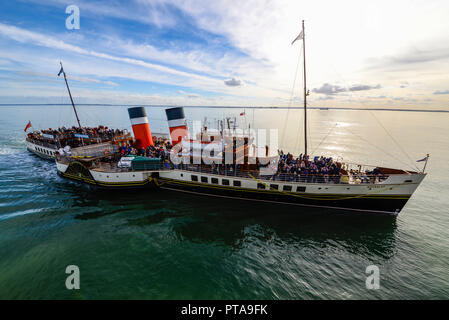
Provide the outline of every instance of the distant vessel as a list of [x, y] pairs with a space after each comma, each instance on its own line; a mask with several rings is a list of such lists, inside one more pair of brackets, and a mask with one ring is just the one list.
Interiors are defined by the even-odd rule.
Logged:
[[[61, 62], [61, 68], [58, 77], [62, 72], [74, 112], [78, 123], [78, 127], [54, 129], [50, 128], [46, 130], [36, 131], [27, 134], [26, 140], [27, 150], [45, 159], [54, 159], [58, 150], [65, 148], [65, 152], [70, 152], [74, 148], [113, 141], [117, 143], [125, 143], [132, 141], [132, 135], [125, 130], [112, 129], [100, 125], [94, 128], [86, 127], [82, 127], [78, 115], [70, 90], [65, 72]], [[24, 131], [26, 132], [32, 125], [30, 120]]]
[[[182, 107], [166, 109], [167, 120], [173, 145], [145, 145], [141, 141], [152, 141], [144, 108], [130, 108], [129, 113], [135, 137], [138, 141], [138, 148], [151, 151], [144, 156], [128, 155], [117, 152], [94, 156], [87, 151], [84, 155], [72, 156], [58, 156], [56, 161], [58, 173], [64, 177], [86, 183], [101, 188], [153, 187], [199, 195], [307, 207], [397, 215], [402, 209], [426, 176], [425, 169], [429, 156], [419, 161], [425, 161], [424, 169], [418, 172], [406, 170], [346, 163], [323, 157], [310, 157], [307, 148], [307, 99], [308, 93], [306, 85], [304, 21], [302, 31], [295, 41], [299, 39], [303, 40], [304, 59], [304, 119], [305, 153], [297, 157], [272, 150], [267, 146], [258, 146], [253, 144], [253, 137], [244, 130], [237, 134], [235, 128], [231, 128], [229, 118], [221, 122], [218, 130], [210, 130], [205, 124], [194, 140], [189, 137], [184, 112]], [[171, 157], [169, 162], [167, 152]]]
[[64, 150], [64, 152], [71, 152], [77, 148], [87, 146], [113, 141], [119, 143], [130, 143], [133, 139], [130, 133], [125, 130], [112, 130], [106, 127], [100, 126], [95, 128], [84, 128], [82, 129], [89, 131], [85, 133], [76, 133], [76, 128], [60, 129], [52, 130], [51, 128], [47, 130], [38, 131], [28, 134], [26, 140], [27, 150], [44, 159], [55, 159], [58, 150]]

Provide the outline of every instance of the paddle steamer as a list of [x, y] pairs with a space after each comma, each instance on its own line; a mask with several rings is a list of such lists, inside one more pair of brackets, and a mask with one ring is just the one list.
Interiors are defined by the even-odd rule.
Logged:
[[[279, 154], [266, 147], [254, 146], [250, 134], [235, 135], [230, 129], [220, 132], [204, 129], [193, 139], [188, 139], [182, 108], [166, 109], [167, 116], [174, 113], [182, 115], [182, 119], [169, 119], [172, 142], [180, 141], [170, 151], [171, 158], [152, 158], [133, 155], [123, 156], [113, 144], [109, 144], [110, 149], [105, 156], [100, 148], [107, 148], [107, 144], [96, 150], [80, 148], [80, 153], [70, 156], [58, 156], [56, 161], [58, 173], [63, 177], [83, 182], [98, 188], [126, 188], [147, 187], [185, 192], [200, 195], [321, 208], [389, 214], [396, 215], [402, 209], [426, 175], [424, 171], [416, 172], [398, 169], [365, 166], [340, 162], [333, 162], [339, 169], [339, 175], [284, 174], [277, 171]], [[144, 140], [141, 135], [148, 125], [144, 108], [133, 108], [129, 114], [139, 114], [140, 129], [133, 124], [134, 133], [138, 141]]]
[[[61, 63], [61, 68], [58, 76], [63, 74], [65, 82], [78, 125], [78, 127], [57, 129], [58, 130], [49, 129], [40, 131], [36, 130], [27, 134], [26, 139], [27, 150], [44, 159], [55, 159], [56, 152], [63, 153], [62, 148], [67, 152], [71, 152], [71, 149], [78, 147], [104, 143], [107, 142], [113, 142], [119, 144], [125, 144], [132, 141], [132, 136], [126, 129], [122, 130], [113, 130], [103, 126], [99, 126], [95, 128], [83, 128], [80, 122], [75, 104], [74, 103], [68, 83], [66, 74]], [[26, 132], [33, 127], [30, 120], [24, 130]]]
[[[214, 131], [204, 126], [201, 131], [192, 137], [189, 136], [183, 107], [165, 109], [173, 148], [165, 150], [170, 156], [170, 160], [163, 151], [161, 157], [154, 158], [131, 155], [126, 156], [116, 150], [104, 155], [98, 149], [95, 154], [85, 150], [76, 156], [58, 155], [56, 160], [58, 173], [63, 177], [80, 181], [99, 188], [126, 188], [147, 187], [170, 190], [199, 195], [291, 205], [301, 207], [309, 207], [397, 215], [401, 210], [426, 176], [425, 169], [414, 171], [346, 163], [326, 158], [326, 163], [331, 164], [334, 169], [333, 174], [287, 173], [281, 171], [279, 161], [284, 156], [269, 146], [258, 146], [250, 132], [241, 131], [237, 134], [227, 121], [222, 121], [220, 126]], [[164, 148], [164, 146], [154, 146], [144, 107], [128, 109], [137, 146], [144, 149]], [[308, 156], [307, 143], [307, 90], [304, 84], [304, 122], [305, 152], [300, 161], [308, 165], [314, 161]], [[305, 41], [303, 23], [303, 29], [298, 39]], [[428, 155], [424, 160], [427, 165]], [[306, 82], [304, 67], [304, 83]]]

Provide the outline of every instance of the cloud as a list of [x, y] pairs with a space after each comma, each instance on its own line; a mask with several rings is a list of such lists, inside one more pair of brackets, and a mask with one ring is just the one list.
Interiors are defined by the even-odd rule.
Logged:
[[217, 82], [220, 80], [205, 76], [194, 73], [182, 71], [177, 69], [154, 63], [147, 62], [143, 60], [117, 56], [82, 48], [78, 46], [72, 45], [47, 35], [34, 32], [6, 24], [0, 23], [0, 33], [16, 41], [23, 43], [33, 43], [36, 45], [54, 49], [64, 50], [83, 55], [129, 64], [151, 69], [162, 72], [194, 79], [205, 81]]
[[[244, 86], [246, 90], [240, 90], [237, 94], [243, 98], [252, 97], [253, 101], [264, 98], [263, 103], [265, 104], [274, 102], [266, 100], [276, 94], [288, 92], [284, 89], [278, 89], [274, 83], [260, 84], [257, 78], [263, 72], [269, 72], [268, 67], [259, 62], [244, 56], [239, 57], [232, 54], [222, 53], [222, 59], [215, 57], [211, 53], [207, 58], [206, 66], [216, 72], [208, 73], [206, 68], [189, 68], [188, 59], [183, 59], [187, 55], [173, 56], [172, 62], [181, 61], [187, 61], [185, 65], [179, 67], [162, 62], [140, 58], [125, 56], [119, 45], [116, 50], [109, 50], [107, 46], [97, 41], [95, 46], [90, 42], [86, 42], [76, 45], [68, 42], [73, 39], [64, 35], [49, 35], [28, 30], [0, 22], [0, 42], [2, 37], [18, 42], [19, 46], [13, 45], [12, 49], [20, 48], [20, 44], [34, 45], [34, 48], [25, 50], [16, 50], [20, 55], [12, 54], [12, 50], [0, 50], [0, 58], [14, 59], [18, 65], [28, 65], [30, 70], [38, 70], [42, 65], [54, 64], [54, 60], [67, 56], [65, 66], [76, 65], [76, 73], [91, 76], [130, 79], [198, 89], [216, 94], [235, 94], [233, 88], [237, 86]], [[223, 86], [223, 76], [226, 70], [239, 68], [239, 74], [251, 75], [255, 80], [248, 84], [235, 78], [226, 80], [227, 84]], [[199, 56], [191, 59], [198, 61], [205, 57], [204, 51], [197, 51]], [[36, 56], [41, 60], [46, 60], [46, 64], [38, 63], [32, 51], [40, 53]], [[163, 56], [164, 50], [158, 50], [154, 55]], [[53, 49], [46, 54], [42, 47]], [[204, 72], [196, 72], [191, 69], [204, 69]], [[89, 59], [83, 58], [77, 56], [89, 57]], [[91, 50], [93, 46], [97, 50]], [[255, 78], [253, 71], [257, 74]], [[156, 60], [164, 60], [160, 58]]]
[[369, 96], [366, 98], [371, 99], [385, 99], [390, 97], [383, 95], [379, 96]]
[[117, 87], [120, 85], [116, 83], [111, 81], [104, 81], [103, 83], [108, 85], [111, 86]]
[[242, 81], [234, 78], [230, 79], [224, 81], [225, 85], [233, 87], [235, 87], [243, 85]]
[[198, 94], [194, 93], [186, 92], [182, 90], [178, 90], [177, 92], [182, 95], [188, 98], [194, 99], [199, 98], [203, 97], [202, 96]]
[[315, 93], [329, 95], [334, 95], [339, 93], [348, 92], [364, 91], [376, 89], [380, 89], [381, 85], [379, 84], [375, 86], [365, 85], [357, 84], [359, 85], [354, 85], [350, 87], [344, 87], [337, 85], [332, 85], [328, 83], [326, 83], [321, 86], [322, 87], [316, 88], [315, 87], [312, 91]]
[[449, 94], [449, 90], [441, 91], [437, 90], [439, 91], [436, 91], [432, 94], [437, 95], [447, 95]]
[[390, 57], [387, 57], [387, 61], [389, 61], [394, 64], [410, 64], [423, 63], [428, 62], [437, 61], [449, 58], [449, 48], [443, 48], [428, 50], [422, 50], [414, 48], [408, 52], [401, 55], [394, 56]]
[[332, 85], [328, 83], [324, 83], [320, 88], [315, 88], [312, 90], [314, 93], [330, 95], [340, 93], [342, 92], [346, 92], [347, 90], [346, 88], [336, 85]]
[[[357, 103], [369, 105], [385, 103], [379, 99], [371, 100], [367, 95], [405, 96], [412, 91], [402, 80], [407, 79], [412, 84], [413, 90], [429, 96], [436, 90], [449, 88], [448, 72], [449, 61], [438, 61], [449, 56], [449, 47], [445, 41], [449, 35], [449, 4], [443, 0], [435, 4], [420, 3], [404, 12], [403, 7], [407, 0], [390, 1], [382, 0], [373, 7], [381, 13], [381, 21], [370, 21], [377, 16], [364, 4], [353, 0], [346, 6], [327, 0], [324, 13], [320, 3], [283, 0], [248, 0], [236, 5], [226, 0], [203, 1], [193, 0], [119, 0], [75, 1], [81, 10], [82, 29], [76, 32], [63, 31], [64, 7], [73, 0], [49, 0], [42, 4], [37, 0], [26, 0], [34, 3], [40, 14], [33, 18], [25, 12], [5, 12], [0, 24], [0, 73], [22, 70], [48, 71], [61, 57], [74, 82], [74, 89], [87, 87], [131, 94], [138, 91], [149, 96], [161, 92], [180, 101], [196, 103], [217, 95], [226, 95], [233, 104], [288, 105], [297, 88], [291, 90], [296, 66], [299, 56], [299, 47], [289, 45], [300, 29], [299, 19], [306, 18], [309, 37], [307, 68], [310, 72], [311, 91], [317, 93], [311, 100], [331, 100], [333, 104], [351, 104], [341, 98], [355, 92], [361, 92]], [[376, 28], [366, 29], [368, 21], [375, 22]], [[202, 97], [194, 100], [192, 92], [201, 92]], [[119, 89], [104, 80], [118, 81]], [[17, 87], [18, 93], [24, 96], [31, 94]], [[181, 88], [187, 93], [180, 95], [175, 92]], [[436, 83], [440, 85], [436, 89], [426, 92]], [[39, 24], [39, 19], [47, 20], [47, 24]], [[302, 12], [300, 18], [291, 12]], [[417, 18], [421, 19], [421, 25], [416, 24]], [[354, 79], [363, 79], [359, 85]], [[377, 57], [372, 61], [366, 61], [370, 57]], [[341, 79], [349, 79], [347, 85]], [[346, 34], [343, 38], [335, 34]], [[329, 33], [329, 25], [334, 27]]]
[[[159, 28], [170, 27], [174, 27], [177, 23], [176, 18], [169, 9], [168, 3], [164, 3], [165, 1], [156, 0], [150, 1], [144, 1], [140, 0], [134, 1], [132, 5], [129, 5], [128, 1], [121, 3], [117, 1], [90, 1], [78, 0], [74, 2], [80, 8], [83, 16], [86, 14], [91, 17], [108, 17], [121, 19], [131, 21], [136, 21], [143, 24], [153, 25]], [[44, 2], [37, 0], [27, 0], [30, 2], [34, 2], [42, 5], [53, 6], [63, 8], [74, 3], [72, 0], [48, 0]], [[139, 15], [135, 13], [139, 11]]]
[[317, 99], [319, 101], [333, 100], [336, 99], [332, 96], [322, 96]]
[[[445, 61], [449, 60], [449, 47], [441, 45], [440, 41], [436, 41], [435, 43], [430, 43], [426, 46], [433, 48], [430, 50], [413, 47], [406, 49], [402, 49], [402, 51], [392, 55], [387, 55], [379, 57], [371, 58], [366, 59], [366, 69], [385, 69], [392, 70], [407, 68], [411, 68], [411, 65], [421, 65], [436, 62]], [[401, 84], [407, 86], [409, 84]]]
[[[43, 78], [51, 78], [55, 79], [58, 78], [57, 74], [55, 73], [36, 72], [30, 71], [15, 71], [16, 74], [30, 78], [30, 77]], [[116, 83], [111, 81], [103, 81], [96, 79], [86, 77], [82, 77], [71, 75], [70, 76], [70, 81], [74, 81], [73, 80], [86, 83], [90, 83], [105, 84], [109, 86], [113, 86], [116, 87], [120, 85]]]
[[405, 88], [409, 87], [410, 86], [409, 82], [405, 81], [404, 81], [402, 82], [401, 83], [400, 88], [404, 89]]
[[381, 87], [381, 85], [379, 84], [375, 86], [363, 85], [355, 85], [349, 88], [348, 90], [352, 92], [357, 91], [364, 91], [376, 89], [380, 89]]

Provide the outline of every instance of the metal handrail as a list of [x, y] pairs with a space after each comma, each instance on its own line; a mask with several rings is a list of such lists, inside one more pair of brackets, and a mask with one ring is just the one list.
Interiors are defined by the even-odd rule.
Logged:
[[388, 179], [389, 175], [380, 174], [378, 175], [368, 175], [360, 173], [348, 175], [305, 174], [289, 173], [278, 173], [270, 175], [261, 175], [259, 171], [246, 171], [222, 168], [210, 169], [203, 168], [199, 165], [186, 165], [171, 165], [171, 169], [175, 169], [207, 174], [213, 174], [223, 176], [246, 178], [256, 178], [261, 180], [277, 182], [292, 182], [315, 183], [328, 183], [343, 184], [354, 183], [358, 184], [358, 179], [360, 184], [368, 184], [379, 183]]
[[34, 144], [41, 146], [50, 148], [55, 149], [57, 149], [57, 146], [53, 144], [51, 144], [45, 141], [38, 140], [27, 138], [26, 141], [27, 141]]
[[[270, 175], [261, 175], [259, 171], [252, 171], [232, 170], [224, 168], [207, 169], [199, 165], [188, 164], [174, 165], [168, 162], [169, 161], [161, 163], [159, 168], [155, 168], [151, 171], [180, 170], [194, 172], [200, 174], [212, 174], [225, 177], [247, 178], [273, 182], [307, 183], [326, 184], [377, 184], [386, 180], [391, 175], [378, 174], [380, 175], [367, 175], [362, 173], [349, 175], [332, 175], [314, 174], [278, 173]], [[113, 172], [137, 172], [141, 170], [133, 170], [129, 168], [118, 167], [116, 162], [112, 162], [107, 165], [100, 162], [97, 163], [93, 162], [90, 168], [93, 169], [107, 168], [108, 171]], [[74, 158], [72, 161], [76, 161]]]
[[[85, 138], [85, 140], [98, 140], [108, 142], [106, 141], [116, 140], [120, 140], [127, 139], [131, 137], [130, 133], [115, 135], [117, 134], [110, 134], [104, 133], [106, 134], [99, 134], [95, 135], [91, 134], [85, 134], [90, 138]], [[69, 133], [63, 133], [58, 135], [56, 139], [52, 139], [56, 141], [59, 140], [80, 139], [73, 135], [78, 133], [74, 132]], [[51, 140], [42, 136], [42, 141], [41, 139], [35, 140], [37, 139], [27, 138], [28, 141], [31, 140], [37, 141], [45, 143], [47, 142], [43, 139]]]

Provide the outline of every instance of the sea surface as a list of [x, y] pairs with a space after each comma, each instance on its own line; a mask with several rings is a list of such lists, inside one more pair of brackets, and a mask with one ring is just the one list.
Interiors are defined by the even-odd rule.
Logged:
[[[369, 164], [422, 169], [423, 163], [415, 161], [430, 154], [426, 178], [397, 218], [382, 216], [307, 209], [210, 198], [173, 192], [131, 191], [126, 192], [96, 191], [86, 186], [58, 177], [54, 162], [40, 159], [26, 151], [24, 127], [31, 120], [34, 130], [76, 124], [71, 106], [0, 106], [0, 299], [449, 299], [449, 113], [389, 111], [317, 110], [309, 111], [309, 153]], [[261, 129], [278, 129], [279, 148], [298, 154], [304, 151], [302, 110], [277, 110], [185, 108], [188, 121], [206, 121], [211, 129], [225, 116], [235, 116], [239, 124]], [[131, 129], [126, 106], [78, 106], [82, 125], [102, 125]], [[147, 107], [151, 130], [155, 132], [168, 132], [163, 107]], [[77, 265], [80, 270], [80, 290], [67, 290], [65, 286], [67, 265]], [[377, 265], [380, 272], [380, 288], [372, 291], [366, 288], [366, 267]]]

